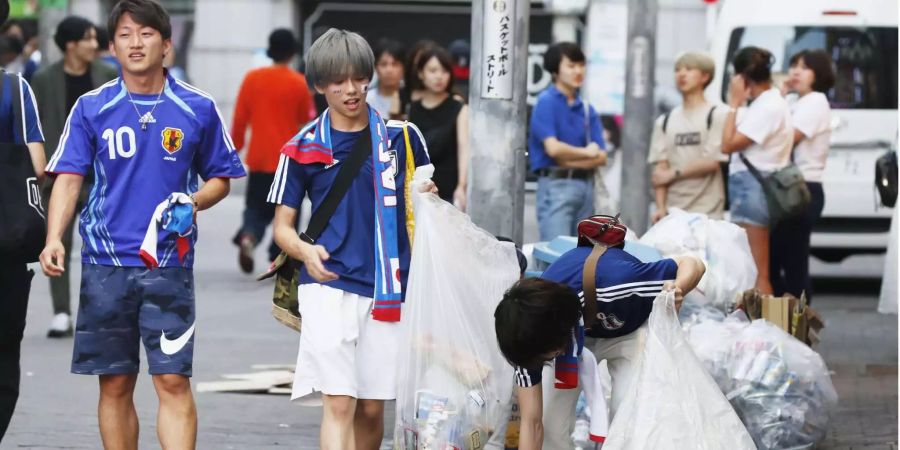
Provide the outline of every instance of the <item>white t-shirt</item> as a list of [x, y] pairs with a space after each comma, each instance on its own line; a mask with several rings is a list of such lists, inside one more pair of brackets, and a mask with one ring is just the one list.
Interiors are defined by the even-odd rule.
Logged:
[[794, 148], [794, 160], [808, 182], [821, 182], [826, 164], [826, 160], [830, 145], [831, 129], [831, 109], [826, 96], [820, 92], [812, 92], [798, 98], [794, 97], [790, 105], [792, 116], [793, 127], [805, 136]]
[[[751, 139], [754, 143], [743, 150], [743, 154], [758, 170], [768, 172], [776, 171], [788, 165], [793, 141], [793, 130], [790, 109], [787, 103], [778, 90], [773, 88], [761, 94], [746, 108], [741, 108], [736, 119], [737, 131]], [[731, 174], [747, 170], [746, 166], [736, 153], [731, 159], [730, 170]]]

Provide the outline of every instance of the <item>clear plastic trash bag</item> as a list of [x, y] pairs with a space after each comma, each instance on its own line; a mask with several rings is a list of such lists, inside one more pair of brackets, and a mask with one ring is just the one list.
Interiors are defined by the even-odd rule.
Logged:
[[645, 348], [639, 357], [635, 371], [635, 377], [623, 402], [613, 419], [603, 450], [685, 449], [700, 450], [748, 450], [756, 448], [750, 436], [733, 409], [713, 379], [706, 371], [688, 344], [676, 316], [673, 292], [662, 292], [654, 301]]
[[736, 301], [738, 294], [755, 286], [757, 271], [750, 249], [745, 231], [738, 226], [726, 221], [710, 219], [705, 214], [689, 213], [677, 208], [670, 208], [669, 214], [647, 231], [639, 242], [656, 248], [666, 257], [688, 254], [701, 258], [707, 266], [707, 270], [696, 289], [686, 296], [686, 301], [692, 301], [699, 304], [710, 304], [722, 310], [730, 310]]
[[829, 412], [837, 404], [837, 397], [828, 370], [819, 354], [778, 327], [762, 319], [751, 322], [743, 321], [735, 314], [720, 322], [709, 320], [693, 324], [688, 330], [688, 339], [695, 352], [713, 376], [733, 406], [760, 450], [812, 448], [826, 437], [829, 424]]
[[510, 403], [514, 380], [513, 369], [503, 357], [498, 347], [494, 329], [494, 311], [506, 290], [519, 279], [519, 267], [514, 243], [496, 241], [494, 236], [476, 227], [466, 215], [434, 195], [414, 192], [415, 231], [403, 319], [403, 351], [399, 363], [394, 448], [406, 450], [445, 449], [478, 449], [497, 441], [501, 449], [504, 437], [500, 435], [510, 417]]

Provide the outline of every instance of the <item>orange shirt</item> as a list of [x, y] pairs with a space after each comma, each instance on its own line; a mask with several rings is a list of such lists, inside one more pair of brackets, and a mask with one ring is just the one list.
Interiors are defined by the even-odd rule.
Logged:
[[296, 134], [302, 126], [314, 118], [315, 114], [311, 95], [304, 76], [287, 66], [274, 65], [250, 71], [243, 80], [236, 103], [232, 129], [232, 138], [236, 148], [240, 151], [244, 146], [247, 127], [251, 127], [251, 137], [245, 163], [251, 172], [275, 173], [282, 146]]

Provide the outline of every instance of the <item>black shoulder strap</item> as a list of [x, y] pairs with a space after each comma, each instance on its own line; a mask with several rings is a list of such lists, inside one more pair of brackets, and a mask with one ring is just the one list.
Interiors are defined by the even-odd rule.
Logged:
[[745, 156], [743, 151], [739, 152], [738, 151], [738, 155], [742, 161], [751, 173], [755, 179], [757, 179], [762, 185], [765, 191], [767, 184], [764, 182], [765, 178], [762, 174]]
[[708, 132], [711, 128], [712, 123], [713, 119], [713, 114], [717, 106], [713, 105], [709, 111], [706, 120], [706, 124], [707, 130]]
[[371, 154], [372, 150], [370, 130], [368, 126], [362, 135], [355, 143], [347, 160], [342, 163], [334, 182], [322, 203], [313, 213], [307, 228], [305, 232], [300, 234], [300, 238], [306, 242], [312, 244], [318, 239], [330, 220], [339, 204], [345, 195], [362, 166]]
[[668, 121], [671, 113], [671, 110], [664, 115], [664, 117], [662, 125], [662, 132], [666, 134]]

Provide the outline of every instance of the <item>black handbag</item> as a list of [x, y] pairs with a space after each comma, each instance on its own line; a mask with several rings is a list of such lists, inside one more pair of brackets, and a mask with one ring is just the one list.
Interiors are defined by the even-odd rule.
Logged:
[[[45, 212], [42, 202], [39, 184], [32, 163], [28, 146], [22, 143], [8, 142], [0, 142], [0, 259], [30, 262], [36, 262], [44, 246], [46, 237], [46, 227]], [[20, 87], [20, 79], [18, 75], [2, 72], [0, 81], [11, 83], [13, 119], [13, 129], [24, 129], [24, 105], [18, 100], [21, 94]], [[0, 84], [0, 100], [3, 92], [2, 84]]]
[[896, 203], [898, 195], [898, 164], [896, 152], [892, 150], [884, 154], [876, 160], [875, 169], [875, 181], [877, 190], [878, 190], [882, 205], [889, 207], [894, 207]]

